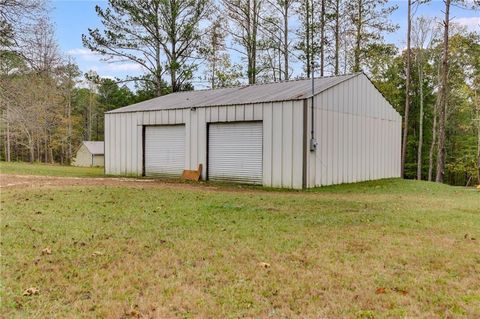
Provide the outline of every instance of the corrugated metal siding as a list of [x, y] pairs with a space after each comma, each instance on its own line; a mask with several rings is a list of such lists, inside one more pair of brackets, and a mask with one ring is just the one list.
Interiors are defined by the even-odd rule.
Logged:
[[262, 122], [234, 122], [232, 123], [214, 123], [209, 126], [208, 131], [208, 178], [211, 180], [216, 180], [233, 181], [245, 183], [262, 184], [263, 180], [262, 160], [263, 148], [263, 126]]
[[145, 126], [145, 176], [165, 175], [180, 176], [185, 168], [185, 135], [186, 133], [184, 125], [163, 125], [159, 126]]
[[142, 127], [137, 125], [137, 113], [110, 114], [108, 112], [105, 116], [105, 170], [106, 174], [117, 175], [141, 175], [142, 171]]
[[[245, 121], [263, 121], [264, 130], [263, 139], [263, 185], [277, 187], [302, 188], [303, 126], [303, 101], [289, 101], [284, 102], [223, 106], [217, 106], [194, 109], [180, 109], [124, 113], [106, 113], [105, 118], [105, 139], [106, 173], [117, 175], [142, 175], [142, 125], [185, 124], [185, 169], [196, 169], [199, 163], [203, 164], [202, 178], [206, 179], [207, 151], [207, 123]], [[122, 128], [120, 119], [123, 115], [129, 125]], [[279, 123], [272, 124], [273, 115], [277, 119], [281, 119]]]
[[[107, 113], [105, 117], [105, 157], [107, 174], [126, 175], [142, 175], [142, 125], [185, 124], [185, 166], [189, 169], [196, 169], [199, 163], [203, 164], [202, 178], [205, 178], [207, 158], [207, 123], [243, 121], [263, 121], [263, 186], [302, 188], [303, 128], [303, 101], [276, 102], [222, 106], [215, 106], [193, 109], [178, 109], [125, 113]], [[364, 75], [360, 75], [343, 82], [316, 96], [315, 115], [315, 134], [318, 144], [317, 152], [307, 152], [307, 187], [362, 181], [377, 178], [400, 177], [401, 117], [374, 87]], [[307, 133], [310, 138], [310, 99], [308, 99]]]
[[[366, 76], [362, 75], [353, 79], [346, 81], [319, 94], [315, 99], [315, 135], [318, 145], [316, 152], [308, 152], [307, 161], [308, 178], [307, 183], [308, 187], [347, 183], [400, 176], [400, 162], [401, 118], [398, 114], [368, 80]], [[308, 99], [308, 132], [310, 132], [311, 114], [311, 99]]]

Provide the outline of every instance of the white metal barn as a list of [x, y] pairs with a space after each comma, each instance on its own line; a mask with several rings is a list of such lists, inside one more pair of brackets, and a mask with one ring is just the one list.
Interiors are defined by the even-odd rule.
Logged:
[[354, 182], [400, 176], [401, 117], [385, 99], [363, 73], [315, 79], [313, 99], [311, 79], [222, 89], [174, 93], [111, 111], [105, 114], [105, 170], [107, 174], [149, 176], [161, 175], [180, 176], [184, 169], [194, 170], [202, 163], [201, 178], [207, 180], [222, 180], [263, 185], [271, 187], [302, 188]]
[[104, 141], [83, 141], [78, 149], [75, 157], [72, 163], [73, 166], [81, 166], [85, 167], [94, 166], [104, 166]]

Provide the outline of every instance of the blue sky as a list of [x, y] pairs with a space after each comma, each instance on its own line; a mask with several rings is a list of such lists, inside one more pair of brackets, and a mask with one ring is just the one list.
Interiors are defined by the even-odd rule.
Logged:
[[[61, 51], [65, 54], [71, 55], [78, 64], [83, 72], [90, 70], [95, 70], [100, 76], [107, 77], [123, 77], [140, 73], [141, 71], [138, 66], [129, 63], [125, 64], [114, 64], [102, 62], [100, 57], [92, 53], [87, 49], [82, 46], [81, 37], [82, 33], [87, 33], [88, 28], [101, 27], [100, 21], [95, 12], [95, 5], [107, 6], [107, 1], [89, 0], [57, 0], [51, 2], [51, 13], [52, 19], [56, 27], [56, 34]], [[399, 7], [392, 15], [392, 21], [401, 27], [393, 34], [386, 35], [387, 42], [394, 43], [399, 47], [405, 47], [407, 0], [396, 0], [391, 2]], [[451, 15], [453, 19], [461, 24], [465, 25], [470, 29], [480, 31], [480, 12], [476, 11], [468, 10], [453, 6], [451, 11]], [[444, 5], [442, 0], [433, 0], [429, 4], [421, 6], [415, 14], [418, 15], [443, 17], [442, 9]]]

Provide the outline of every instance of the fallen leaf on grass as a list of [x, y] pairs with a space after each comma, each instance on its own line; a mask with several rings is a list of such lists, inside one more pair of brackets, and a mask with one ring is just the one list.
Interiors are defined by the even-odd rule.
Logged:
[[82, 241], [76, 242], [78, 241], [74, 241], [73, 244], [74, 245], [82, 246], [86, 246], [86, 243]]
[[104, 255], [104, 253], [99, 251], [96, 251], [92, 253], [92, 257], [100, 256]]
[[43, 249], [41, 253], [43, 255], [50, 255], [52, 252], [51, 248], [47, 247]]
[[271, 265], [268, 263], [264, 262], [260, 262], [259, 264], [258, 262], [258, 266], [262, 267], [263, 268], [270, 268]]
[[39, 289], [34, 287], [32, 287], [27, 289], [23, 292], [23, 296], [27, 296], [38, 295], [39, 293]]
[[140, 312], [134, 309], [128, 311], [127, 310], [126, 315], [134, 318], [140, 318], [141, 316]]
[[375, 293], [378, 294], [385, 294], [386, 292], [386, 288], [380, 287], [376, 289]]
[[408, 294], [408, 291], [398, 288], [394, 287], [396, 288], [393, 288], [393, 292], [394, 291], [401, 294], [405, 296], [406, 295]]
[[43, 234], [43, 231], [36, 229], [29, 225], [27, 225], [27, 228], [33, 232], [37, 232], [41, 234]]

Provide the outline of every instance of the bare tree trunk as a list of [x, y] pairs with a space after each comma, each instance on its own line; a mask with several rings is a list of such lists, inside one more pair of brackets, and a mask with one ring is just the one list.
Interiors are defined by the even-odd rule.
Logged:
[[215, 80], [216, 64], [216, 60], [215, 55], [216, 57], [216, 52], [213, 54], [214, 56], [212, 63], [212, 71], [211, 84], [211, 88], [214, 89], [215, 89]]
[[258, 2], [257, 0], [253, 0], [253, 15], [252, 36], [253, 36], [252, 43], [252, 49], [253, 47], [252, 54], [253, 78], [253, 83], [251, 84], [256, 84], [257, 70], [256, 68], [257, 64], [256, 65], [257, 57], [257, 40], [258, 18]]
[[257, 0], [250, 0], [247, 2], [246, 15], [246, 32], [245, 45], [247, 53], [247, 57], [248, 61], [247, 63], [248, 67], [247, 71], [249, 84], [255, 84], [257, 72], [256, 68], [257, 42], [257, 36], [258, 20], [257, 13], [258, 5]]
[[30, 157], [30, 163], [33, 163], [35, 160], [35, 151], [33, 138], [30, 136], [28, 136], [29, 147]]
[[432, 142], [430, 146], [429, 157], [429, 166], [428, 177], [428, 181], [432, 181], [433, 177], [433, 168], [434, 164], [433, 161], [433, 157], [435, 150], [437, 135], [436, 137], [437, 129], [437, 107], [435, 104], [434, 109], [433, 119], [432, 134]]
[[290, 75], [289, 74], [289, 46], [288, 44], [289, 38], [288, 34], [289, 30], [288, 17], [288, 13], [290, 2], [288, 1], [284, 1], [284, 16], [283, 14], [284, 21], [283, 44], [284, 66], [284, 78], [285, 80], [289, 80]]
[[71, 100], [71, 92], [69, 92], [68, 101], [67, 111], [68, 123], [68, 129], [67, 127], [68, 137], [67, 136], [68, 149], [67, 162], [70, 163], [72, 158], [72, 120], [71, 115], [72, 111]]
[[[433, 114], [432, 137], [432, 141], [430, 146], [429, 155], [429, 162], [428, 181], [432, 181], [433, 179], [434, 161], [434, 153], [436, 152], [437, 140], [438, 126], [437, 128], [438, 118], [438, 113], [439, 97], [437, 97], [437, 99], [434, 105], [433, 110]], [[441, 80], [441, 65], [439, 64], [437, 72], [437, 80], [439, 84]]]
[[310, 78], [311, 74], [311, 54], [310, 33], [312, 25], [310, 21], [310, 0], [305, 0], [306, 2], [306, 54], [306, 66], [307, 78]]
[[354, 60], [354, 66], [353, 71], [355, 72], [359, 72], [361, 68], [360, 67], [360, 61], [362, 33], [362, 28], [363, 4], [362, 0], [359, 0], [358, 7], [358, 14], [357, 19], [358, 19], [356, 27], [356, 37], [355, 41]]
[[324, 77], [324, 68], [325, 38], [325, 0], [321, 0], [321, 11], [320, 40], [320, 76]]
[[441, 85], [439, 95], [440, 100], [439, 107], [439, 132], [438, 149], [437, 162], [436, 181], [441, 183], [444, 181], [446, 156], [446, 150], [445, 146], [446, 138], [446, 120], [447, 98], [448, 72], [449, 65], [448, 60], [449, 48], [448, 50], [449, 42], [449, 17], [451, 0], [445, 0], [445, 11], [443, 52], [442, 65], [442, 72]]
[[480, 98], [477, 94], [477, 92], [475, 89], [475, 93], [476, 113], [477, 135], [477, 182], [479, 186], [480, 184], [480, 104], [479, 102]]
[[157, 45], [155, 49], [156, 67], [155, 81], [156, 83], [156, 96], [158, 97], [162, 95], [162, 77], [161, 72], [162, 66], [161, 68], [160, 52], [161, 48], [160, 47], [160, 43], [157, 43]]
[[[417, 154], [417, 179], [420, 180], [422, 179], [422, 159], [423, 137], [423, 129], [424, 107], [423, 84], [423, 58], [420, 58], [419, 65], [418, 64], [419, 82], [420, 99], [419, 122], [419, 138]], [[420, 51], [424, 48], [419, 48]], [[420, 55], [424, 53], [420, 52]]]
[[[40, 162], [41, 162], [41, 153], [40, 142], [40, 138], [36, 138], [37, 155], [37, 161]], [[33, 157], [35, 156], [34, 154], [35, 150], [35, 146], [33, 145], [32, 147]], [[32, 163], [34, 161], [33, 159]]]
[[[477, 182], [479, 186], [480, 184], [480, 125], [478, 125], [477, 132]], [[476, 120], [480, 122], [480, 117]]]
[[409, 115], [410, 101], [410, 87], [411, 49], [410, 50], [411, 42], [411, 0], [408, 0], [408, 6], [407, 39], [407, 49], [406, 72], [406, 78], [405, 101], [404, 123], [403, 128], [402, 150], [401, 165], [401, 173], [402, 177], [405, 177], [405, 168], [407, 148], [408, 132]]
[[6, 111], [7, 112], [6, 127], [6, 161], [9, 162], [11, 161], [11, 151], [10, 132], [10, 126], [8, 118], [8, 107]]
[[54, 163], [53, 148], [51, 147], [49, 147], [49, 151], [50, 161], [51, 164], [55, 164]]
[[[172, 92], [176, 92], [180, 91], [180, 89], [177, 85], [177, 72], [176, 67], [175, 65], [171, 65], [170, 70], [170, 74], [171, 82]], [[171, 48], [171, 60], [176, 62], [177, 60], [176, 43], [174, 39], [172, 39]], [[172, 24], [174, 23], [173, 21]]]
[[339, 31], [340, 25], [339, 27], [340, 21], [340, 0], [336, 0], [336, 4], [335, 23], [335, 53], [334, 60], [335, 58], [334, 67], [335, 76], [339, 74], [339, 70], [340, 40], [340, 36]]
[[92, 118], [93, 98], [92, 93], [90, 90], [89, 96], [88, 115], [88, 122], [87, 127], [88, 125], [87, 136], [89, 141], [92, 140]]
[[276, 50], [278, 55], [278, 73], [279, 81], [282, 81], [282, 56], [281, 43], [278, 43], [278, 50]]
[[48, 163], [48, 134], [46, 129], [44, 132], [44, 163]]

